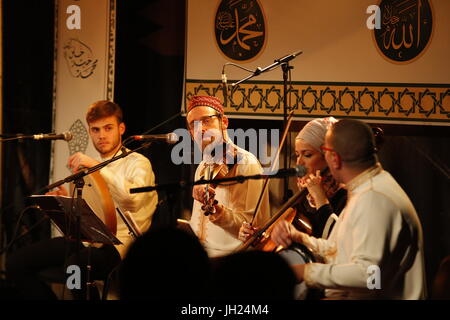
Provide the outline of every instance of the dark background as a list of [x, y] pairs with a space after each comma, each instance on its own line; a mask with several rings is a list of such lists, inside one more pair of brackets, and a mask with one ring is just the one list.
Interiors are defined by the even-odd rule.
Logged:
[[[185, 18], [185, 3], [181, 0], [117, 1], [117, 33], [115, 99], [124, 110], [127, 131], [125, 136], [142, 133], [178, 113], [181, 107], [184, 64]], [[52, 132], [52, 115], [54, 4], [52, 0], [3, 1], [3, 133], [29, 133]], [[379, 153], [382, 164], [397, 180], [410, 197], [416, 208], [423, 226], [427, 277], [429, 289], [440, 262], [445, 256], [450, 255], [450, 206], [448, 201], [450, 193], [449, 161], [450, 128], [429, 126], [370, 124], [382, 128], [385, 133], [385, 141]], [[26, 197], [49, 183], [50, 142], [3, 142], [2, 149], [3, 172], [2, 189], [2, 201], [0, 213], [2, 233], [1, 248], [10, 241], [21, 212], [26, 205]], [[174, 166], [170, 159], [170, 146], [156, 144], [143, 153], [151, 159], [158, 183], [164, 183], [192, 179], [194, 166]], [[191, 207], [190, 190], [180, 193], [172, 193], [169, 198], [168, 206], [162, 206], [155, 216], [154, 225], [165, 224], [182, 215], [182, 210]], [[282, 121], [239, 120], [231, 119], [230, 128], [282, 128]], [[46, 221], [11, 246], [11, 250], [47, 236], [50, 232]], [[27, 211], [21, 220], [19, 232], [26, 232], [41, 218], [38, 213]], [[159, 129], [154, 133], [165, 133], [184, 126], [184, 118], [178, 117]], [[304, 122], [295, 122], [292, 130], [297, 131], [303, 126]], [[160, 192], [160, 198], [164, 199], [167, 195]]]

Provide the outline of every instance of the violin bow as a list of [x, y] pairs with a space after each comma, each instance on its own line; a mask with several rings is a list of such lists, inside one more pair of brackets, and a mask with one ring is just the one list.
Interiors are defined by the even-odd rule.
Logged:
[[[289, 114], [287, 124], [284, 130], [281, 142], [279, 146], [276, 154], [275, 159], [270, 169], [270, 172], [273, 172], [274, 168], [277, 163], [278, 162], [281, 151], [282, 150], [288, 133], [292, 122], [292, 120], [294, 113], [294, 109], [292, 109]], [[263, 188], [259, 196], [258, 201], [253, 214], [252, 219], [250, 223], [252, 225], [257, 214], [261, 203], [262, 198], [264, 193], [267, 188], [269, 180], [268, 176], [266, 179], [265, 177]]]

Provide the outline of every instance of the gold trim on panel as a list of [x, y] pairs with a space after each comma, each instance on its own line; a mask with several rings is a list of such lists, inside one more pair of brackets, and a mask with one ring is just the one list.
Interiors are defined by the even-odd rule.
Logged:
[[[424, 122], [436, 125], [450, 125], [450, 85], [419, 84], [390, 84], [368, 83], [331, 83], [303, 82], [301, 83], [293, 83], [289, 90], [291, 105], [294, 110], [294, 117], [301, 117], [305, 118], [322, 116], [349, 117], [370, 120], [388, 121], [393, 123]], [[253, 82], [228, 88], [228, 107], [224, 109], [227, 114], [242, 118], [270, 119], [283, 117], [283, 83]], [[192, 95], [209, 95], [216, 96], [223, 100], [222, 84], [217, 81], [186, 80], [186, 89], [185, 100], [186, 106]]]
[[109, 7], [109, 18], [108, 41], [108, 46], [107, 69], [107, 99], [113, 101], [114, 99], [114, 87], [115, 65], [116, 39], [116, 0], [110, 0]]

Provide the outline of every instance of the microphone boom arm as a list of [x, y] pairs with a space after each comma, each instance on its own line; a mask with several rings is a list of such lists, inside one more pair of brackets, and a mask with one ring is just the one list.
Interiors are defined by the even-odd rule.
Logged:
[[303, 53], [302, 51], [298, 51], [294, 53], [281, 58], [274, 60], [274, 63], [264, 68], [258, 67], [256, 69], [252, 74], [234, 83], [232, 83], [232, 86], [235, 86], [254, 77], [271, 70], [274, 68], [286, 63], [293, 59], [297, 56]]
[[102, 162], [97, 165], [90, 168], [87, 168], [69, 176], [54, 183], [48, 185], [42, 188], [37, 192], [38, 194], [46, 190], [50, 190], [59, 186], [65, 183], [70, 183], [68, 182], [76, 181], [92, 173], [100, 170], [104, 167], [110, 163], [125, 157], [132, 153], [140, 150], [146, 148], [151, 145], [151, 142], [142, 145], [135, 149], [128, 151], [122, 152], [121, 154], [110, 159]]
[[292, 175], [292, 176], [296, 175], [300, 176], [306, 174], [300, 169], [289, 169], [285, 170], [279, 170], [279, 173], [273, 174], [259, 174], [246, 176], [240, 175], [232, 177], [216, 179], [200, 179], [196, 181], [192, 182], [180, 181], [182, 182], [176, 183], [163, 184], [152, 186], [148, 186], [129, 189], [131, 194], [135, 193], [148, 192], [156, 190], [160, 190], [178, 188], [185, 188], [196, 185], [211, 184], [218, 184], [226, 182], [235, 182], [242, 183], [246, 180], [253, 179], [260, 179], [281, 178]]

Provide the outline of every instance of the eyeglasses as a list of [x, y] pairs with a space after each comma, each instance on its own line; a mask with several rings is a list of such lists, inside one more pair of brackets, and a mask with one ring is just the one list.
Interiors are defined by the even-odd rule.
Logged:
[[201, 122], [203, 127], [204, 126], [207, 127], [211, 125], [212, 120], [210, 120], [214, 117], [219, 117], [219, 115], [218, 114], [215, 114], [211, 115], [205, 116], [199, 119], [191, 121], [191, 122], [187, 124], [187, 125], [190, 130], [194, 129], [195, 122]]
[[322, 145], [321, 147], [320, 145], [320, 149], [324, 151], [327, 151], [337, 153], [334, 149], [329, 148]]

